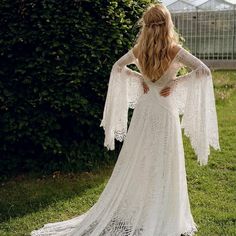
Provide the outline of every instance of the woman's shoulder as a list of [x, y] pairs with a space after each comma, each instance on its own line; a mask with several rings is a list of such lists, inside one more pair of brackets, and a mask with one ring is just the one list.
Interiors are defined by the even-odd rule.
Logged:
[[179, 51], [179, 50], [183, 49], [182, 48], [181, 44], [174, 44], [172, 47], [172, 51], [171, 51], [173, 56], [175, 56]]
[[136, 58], [138, 57], [138, 45], [137, 44], [133, 46], [135, 47], [132, 48], [133, 53]]

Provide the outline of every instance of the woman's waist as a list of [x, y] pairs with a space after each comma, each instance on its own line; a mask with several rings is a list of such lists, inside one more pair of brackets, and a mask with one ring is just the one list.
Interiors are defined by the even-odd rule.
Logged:
[[164, 107], [172, 112], [176, 113], [174, 114], [178, 113], [178, 111], [176, 101], [172, 93], [170, 95], [166, 96], [164, 96], [160, 95], [161, 90], [166, 86], [156, 86], [154, 87], [150, 87], [148, 92], [147, 93], [148, 96], [150, 96], [151, 100], [152, 98], [154, 102], [157, 102]]
[[160, 94], [162, 90], [166, 87], [167, 87], [166, 83], [165, 85], [157, 85], [149, 86], [149, 90], [153, 93], [157, 95], [158, 97], [163, 98], [172, 98], [171, 93], [170, 94], [170, 95], [165, 97]]

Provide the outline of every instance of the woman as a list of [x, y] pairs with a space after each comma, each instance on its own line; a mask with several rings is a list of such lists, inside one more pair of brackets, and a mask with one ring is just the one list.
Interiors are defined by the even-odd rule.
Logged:
[[[111, 176], [105, 188], [97, 202], [85, 213], [70, 220], [56, 223], [46, 224], [42, 229], [32, 232], [31, 235], [116, 236], [169, 236], [192, 235], [197, 231], [197, 226], [193, 219], [190, 208], [187, 186], [181, 127], [189, 138], [201, 166], [207, 164], [210, 145], [216, 149], [220, 149], [218, 139], [218, 129], [211, 72], [209, 68], [197, 58], [183, 48], [179, 44], [169, 12], [166, 7], [161, 4], [152, 4], [145, 11], [140, 21], [142, 27], [134, 47], [119, 59], [113, 66], [111, 71], [106, 101], [101, 124], [105, 131], [105, 138], [104, 145], [112, 151], [115, 147], [115, 139], [124, 142]], [[175, 77], [181, 66], [188, 66], [192, 71], [184, 76]], [[135, 108], [132, 117], [129, 128], [127, 133], [128, 108]], [[141, 73], [128, 69], [127, 64], [136, 64]], [[179, 114], [184, 114], [180, 123]]]

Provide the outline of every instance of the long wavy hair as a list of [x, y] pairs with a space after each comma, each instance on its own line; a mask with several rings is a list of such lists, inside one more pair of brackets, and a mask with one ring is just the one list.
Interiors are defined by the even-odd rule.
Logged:
[[141, 67], [142, 73], [154, 82], [159, 79], [165, 70], [171, 62], [171, 49], [174, 44], [180, 44], [179, 36], [177, 32], [175, 31], [173, 21], [172, 23], [171, 15], [169, 11], [163, 4], [159, 3], [153, 4], [152, 2], [146, 9], [141, 17], [138, 22], [138, 26], [142, 26], [138, 34], [134, 43], [138, 46], [137, 54], [138, 62]]

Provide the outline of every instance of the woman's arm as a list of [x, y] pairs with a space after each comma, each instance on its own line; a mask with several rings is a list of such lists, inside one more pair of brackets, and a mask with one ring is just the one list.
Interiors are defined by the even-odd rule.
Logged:
[[144, 91], [145, 94], [149, 89], [145, 82], [144, 81], [142, 74], [127, 67], [127, 65], [133, 64], [134, 63], [136, 58], [135, 57], [132, 50], [133, 50], [132, 47], [129, 51], [116, 61], [113, 65], [112, 70], [116, 70], [118, 72], [123, 72], [128, 75], [136, 78], [139, 79], [142, 84]]
[[133, 64], [135, 62], [135, 58], [131, 48], [129, 51], [116, 61], [113, 65], [112, 69], [117, 71], [120, 72], [124, 71], [127, 75], [131, 75], [138, 78], [138, 79], [143, 80], [141, 73], [134, 71], [127, 67], [127, 65]]
[[103, 116], [100, 125], [104, 129], [105, 135], [104, 146], [109, 150], [113, 150], [115, 147], [115, 139], [119, 141], [123, 141], [127, 133], [128, 115], [129, 108], [134, 109], [140, 97], [143, 95], [144, 91], [142, 84], [139, 79], [141, 78], [140, 74], [128, 68], [127, 65], [134, 63], [135, 65], [135, 59], [133, 55], [131, 50], [130, 50], [125, 54], [113, 64], [110, 74], [105, 104], [103, 112]]
[[183, 48], [179, 49], [181, 50], [179, 54], [177, 56], [177, 60], [184, 66], [190, 67], [191, 71], [185, 75], [179, 76], [175, 79], [179, 84], [179, 82], [187, 80], [194, 75], [196, 75], [197, 78], [201, 77], [202, 75], [207, 76], [211, 75], [211, 71], [209, 67], [205, 64], [198, 58]]
[[168, 96], [175, 88], [179, 83], [182, 83], [188, 80], [193, 76], [194, 76], [197, 78], [199, 78], [203, 76], [209, 76], [211, 75], [211, 71], [207, 66], [207, 65], [202, 62], [202, 61], [192, 54], [185, 49], [181, 47], [179, 50], [181, 50], [178, 54], [176, 59], [177, 59], [180, 64], [182, 64], [182, 66], [186, 66], [192, 70], [188, 73], [184, 75], [178, 76], [172, 81], [161, 91], [161, 95], [164, 94], [163, 96]]

